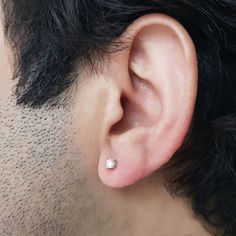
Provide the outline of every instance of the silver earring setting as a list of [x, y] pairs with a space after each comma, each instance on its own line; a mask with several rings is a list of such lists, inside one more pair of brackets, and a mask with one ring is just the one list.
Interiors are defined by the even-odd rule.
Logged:
[[106, 162], [106, 169], [115, 169], [116, 168], [118, 163], [117, 160], [113, 159], [107, 159]]

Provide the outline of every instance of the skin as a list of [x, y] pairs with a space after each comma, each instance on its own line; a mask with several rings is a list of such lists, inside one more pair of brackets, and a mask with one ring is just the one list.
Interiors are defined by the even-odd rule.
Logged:
[[[183, 236], [205, 236], [210, 235], [194, 216], [188, 203], [185, 199], [173, 198], [166, 190], [163, 184], [161, 173], [144, 177], [133, 183], [125, 179], [120, 183], [114, 178], [107, 182], [107, 173], [99, 172], [98, 167], [104, 149], [103, 144], [105, 119], [109, 105], [110, 90], [114, 85], [113, 80], [107, 79], [105, 74], [90, 75], [89, 68], [85, 68], [78, 83], [71, 88], [69, 100], [64, 107], [51, 107], [46, 105], [39, 109], [33, 109], [25, 106], [17, 106], [13, 88], [16, 82], [11, 80], [12, 74], [13, 55], [10, 47], [6, 42], [1, 27], [0, 35], [0, 125], [0, 235], [20, 235], [24, 236], [39, 235], [102, 236], [141, 236], [145, 235], [158, 236], [170, 235]], [[121, 186], [113, 189], [112, 185]]]

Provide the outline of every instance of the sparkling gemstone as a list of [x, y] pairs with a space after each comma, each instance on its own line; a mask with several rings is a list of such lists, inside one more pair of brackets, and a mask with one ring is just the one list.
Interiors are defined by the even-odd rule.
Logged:
[[113, 159], [110, 159], [106, 160], [106, 168], [109, 169], [115, 169], [117, 166], [117, 161]]

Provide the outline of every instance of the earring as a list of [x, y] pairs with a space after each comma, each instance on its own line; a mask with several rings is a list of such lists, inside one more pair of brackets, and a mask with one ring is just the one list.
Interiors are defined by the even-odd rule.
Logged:
[[115, 169], [116, 168], [118, 163], [117, 160], [113, 159], [107, 159], [106, 162], [106, 168], [109, 169]]

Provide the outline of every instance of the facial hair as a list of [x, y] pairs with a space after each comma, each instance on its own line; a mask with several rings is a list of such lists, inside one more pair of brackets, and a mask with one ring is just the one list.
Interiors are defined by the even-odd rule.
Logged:
[[[85, 157], [74, 140], [77, 132], [73, 131], [72, 113], [69, 105], [58, 107], [45, 106], [37, 109], [33, 109], [25, 106], [17, 106], [15, 101], [12, 97], [7, 102], [0, 104], [0, 213], [0, 235], [39, 236], [47, 235], [58, 236], [62, 235], [67, 236], [76, 236], [123, 235], [118, 233], [122, 228], [121, 223], [115, 224], [114, 216], [97, 200], [88, 184], [88, 180], [83, 165]], [[116, 231], [114, 225], [116, 225]]]

